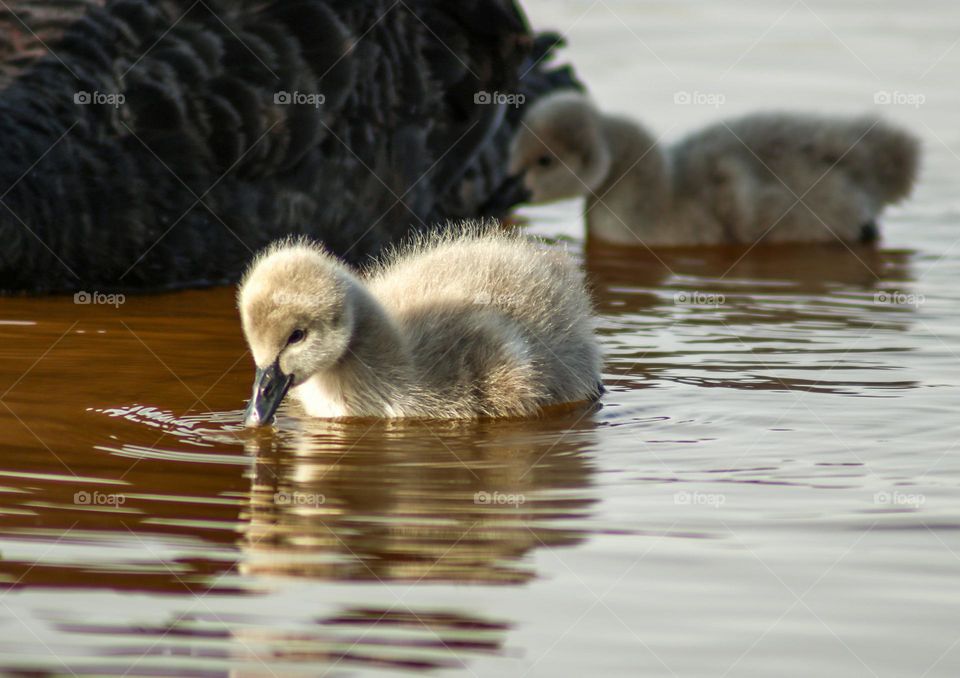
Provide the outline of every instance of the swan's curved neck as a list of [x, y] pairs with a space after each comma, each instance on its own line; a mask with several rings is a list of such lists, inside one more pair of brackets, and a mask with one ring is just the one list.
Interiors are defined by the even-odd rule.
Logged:
[[658, 228], [662, 228], [665, 215], [671, 200], [671, 184], [669, 174], [667, 155], [653, 136], [635, 121], [615, 116], [601, 116], [601, 127], [604, 139], [611, 154], [611, 168], [601, 185], [587, 199], [587, 222], [591, 233], [607, 241], [638, 244]]
[[364, 416], [379, 417], [402, 416], [405, 402], [416, 389], [412, 358], [402, 336], [387, 312], [359, 281], [353, 279], [348, 299], [354, 313], [354, 329], [347, 349], [343, 357], [334, 367], [314, 376], [302, 386], [298, 395], [308, 412], [314, 416]]

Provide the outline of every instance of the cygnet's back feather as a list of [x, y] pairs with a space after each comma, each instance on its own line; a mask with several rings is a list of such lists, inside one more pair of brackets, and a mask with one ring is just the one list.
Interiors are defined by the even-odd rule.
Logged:
[[399, 249], [380, 266], [369, 280], [369, 290], [387, 307], [414, 345], [423, 347], [414, 352], [424, 372], [435, 383], [451, 382], [451, 365], [459, 360], [479, 360], [478, 376], [482, 376], [485, 356], [452, 349], [451, 339], [461, 332], [458, 344], [500, 351], [496, 338], [501, 331], [521, 342], [531, 365], [551, 365], [535, 381], [540, 396], [556, 403], [596, 396], [599, 382], [595, 372], [596, 349], [591, 326], [592, 308], [585, 291], [582, 275], [566, 254], [537, 247], [521, 238], [482, 229], [466, 233], [425, 237], [412, 247]]
[[[881, 120], [869, 118], [846, 119], [794, 114], [752, 114], [729, 122], [713, 125], [678, 142], [669, 151], [676, 204], [701, 202], [717, 205], [728, 241], [750, 243], [770, 228], [769, 242], [832, 240], [834, 235], [848, 241], [860, 239], [863, 227], [873, 222], [884, 206], [901, 201], [910, 194], [918, 169], [919, 157], [917, 143], [911, 136]], [[718, 207], [729, 203], [731, 211], [724, 215]]]

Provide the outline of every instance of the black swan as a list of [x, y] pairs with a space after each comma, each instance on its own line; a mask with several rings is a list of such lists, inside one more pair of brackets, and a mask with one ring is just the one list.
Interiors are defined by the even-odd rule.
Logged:
[[256, 250], [279, 236], [304, 233], [316, 237], [349, 262], [361, 263], [408, 232], [483, 213], [504, 176], [509, 142], [521, 116], [518, 103], [554, 89], [576, 85], [570, 68], [546, 65], [560, 39], [552, 34], [533, 37], [515, 0], [314, 0], [262, 1], [182, 0], [65, 0], [58, 2], [24, 0], [2, 4], [0, 22], [0, 290], [50, 292], [84, 289], [157, 289], [234, 282]]

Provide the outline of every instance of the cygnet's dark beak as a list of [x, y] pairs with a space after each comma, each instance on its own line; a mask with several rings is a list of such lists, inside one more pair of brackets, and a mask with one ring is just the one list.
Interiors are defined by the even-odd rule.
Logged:
[[251, 398], [244, 416], [244, 422], [247, 427], [259, 427], [270, 423], [293, 381], [293, 375], [284, 375], [279, 366], [280, 362], [276, 361], [267, 367], [257, 369]]
[[514, 206], [528, 202], [532, 197], [530, 192], [524, 185], [525, 173], [507, 176], [495, 190], [481, 208], [481, 215], [498, 216], [507, 214]]

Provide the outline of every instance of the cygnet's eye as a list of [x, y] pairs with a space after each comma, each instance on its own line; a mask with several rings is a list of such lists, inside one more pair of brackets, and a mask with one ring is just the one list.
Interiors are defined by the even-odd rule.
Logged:
[[291, 334], [288, 339], [287, 344], [290, 345], [298, 343], [304, 339], [306, 334], [305, 330], [299, 329], [295, 329]]
[[545, 167], [543, 168], [550, 167], [553, 163], [553, 157], [549, 155], [544, 155], [537, 158], [537, 164], [541, 167]]

